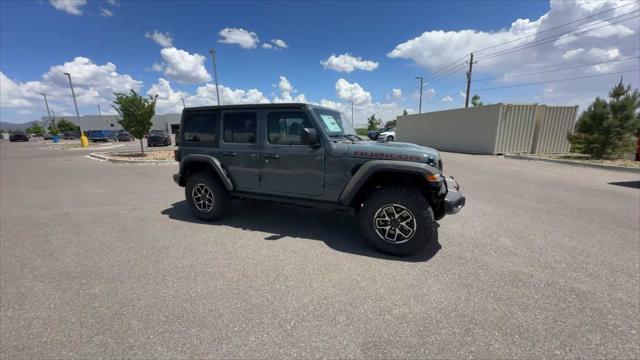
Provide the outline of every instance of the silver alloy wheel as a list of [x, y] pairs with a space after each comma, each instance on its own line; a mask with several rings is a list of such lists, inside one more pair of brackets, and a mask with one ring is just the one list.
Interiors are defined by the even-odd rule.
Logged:
[[383, 240], [393, 244], [400, 244], [409, 241], [415, 234], [417, 227], [417, 223], [415, 217], [410, 210], [403, 206], [398, 204], [388, 204], [383, 206], [375, 213], [373, 221], [376, 232]]
[[207, 213], [213, 209], [214, 197], [212, 192], [206, 185], [202, 183], [197, 183], [193, 188], [192, 192], [192, 196], [193, 202], [195, 206], [199, 211]]

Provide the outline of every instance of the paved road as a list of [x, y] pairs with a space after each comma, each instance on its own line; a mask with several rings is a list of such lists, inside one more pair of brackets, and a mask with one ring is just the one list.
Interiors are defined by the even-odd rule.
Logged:
[[0, 358], [87, 358], [91, 357], [164, 358], [277, 358], [281, 357], [370, 358], [428, 357], [433, 358], [640, 358], [640, 180], [637, 175], [486, 156], [444, 154], [446, 172], [457, 177], [468, 197], [468, 205], [460, 214], [442, 220], [437, 244], [421, 255], [410, 259], [387, 258], [371, 250], [362, 240], [351, 218], [342, 214], [245, 201], [233, 203], [231, 215], [215, 225], [196, 221], [188, 212], [181, 189], [170, 180], [176, 165], [120, 165], [103, 163], [83, 157], [83, 151], [52, 150], [42, 145], [0, 143]]

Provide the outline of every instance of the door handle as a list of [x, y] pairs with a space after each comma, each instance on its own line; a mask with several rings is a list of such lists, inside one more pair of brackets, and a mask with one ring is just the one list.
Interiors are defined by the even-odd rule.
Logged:
[[237, 157], [235, 156], [237, 156], [237, 153], [235, 152], [223, 152], [223, 156]]
[[263, 157], [267, 159], [279, 159], [280, 157], [280, 155], [276, 154], [264, 154]]

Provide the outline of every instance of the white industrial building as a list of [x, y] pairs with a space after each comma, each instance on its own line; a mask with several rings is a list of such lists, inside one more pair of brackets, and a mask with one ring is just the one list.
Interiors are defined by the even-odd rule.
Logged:
[[[80, 126], [84, 130], [121, 130], [122, 128], [118, 122], [119, 117], [116, 115], [85, 115], [80, 117], [80, 123], [79, 125], [76, 116], [65, 116], [64, 119], [72, 122]], [[165, 114], [163, 115], [154, 115], [152, 119], [152, 130], [164, 130], [175, 134], [179, 128], [181, 116], [181, 114]], [[40, 119], [49, 123], [49, 118], [45, 116]], [[61, 117], [57, 117], [59, 120]]]
[[445, 151], [482, 154], [527, 153], [564, 153], [570, 151], [570, 144], [566, 136], [572, 132], [575, 124], [578, 106], [550, 106], [535, 104], [528, 105], [504, 104], [500, 103], [490, 105], [400, 116], [397, 120], [397, 141], [414, 143]]

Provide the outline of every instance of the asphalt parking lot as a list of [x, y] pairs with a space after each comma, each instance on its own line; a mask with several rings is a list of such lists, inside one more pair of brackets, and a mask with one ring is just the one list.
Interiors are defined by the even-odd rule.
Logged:
[[640, 177], [635, 174], [484, 156], [443, 153], [446, 173], [458, 179], [469, 201], [461, 213], [441, 220], [438, 241], [421, 255], [407, 259], [386, 257], [368, 248], [351, 217], [345, 214], [246, 201], [234, 202], [230, 215], [217, 223], [203, 223], [190, 216], [182, 189], [171, 181], [177, 165], [142, 165], [110, 164], [85, 158], [86, 151], [54, 150], [43, 144], [0, 142], [0, 358], [277, 358], [282, 357], [323, 358], [639, 358], [640, 350]]

